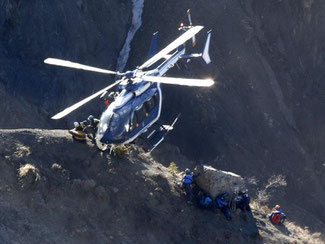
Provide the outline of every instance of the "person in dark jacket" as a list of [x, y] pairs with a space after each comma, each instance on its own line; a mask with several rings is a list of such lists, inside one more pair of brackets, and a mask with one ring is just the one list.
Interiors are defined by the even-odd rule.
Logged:
[[191, 201], [193, 200], [193, 196], [194, 196], [192, 189], [192, 184], [194, 183], [195, 179], [199, 174], [198, 175], [194, 175], [191, 171], [191, 170], [187, 168], [185, 171], [185, 174], [182, 181], [183, 185], [184, 188], [188, 196], [188, 200]]
[[90, 115], [87, 120], [88, 120], [87, 132], [93, 136], [88, 136], [89, 138], [93, 140], [95, 139], [99, 124], [100, 120], [93, 117], [95, 116], [91, 115]]
[[246, 211], [245, 210], [249, 212], [250, 211], [251, 211], [249, 204], [250, 202], [250, 197], [247, 192], [238, 191], [240, 192], [238, 194], [235, 198], [236, 209], [237, 208], [241, 209], [242, 212]]
[[229, 210], [229, 206], [226, 200], [226, 196], [230, 195], [226, 192], [225, 192], [218, 195], [217, 196], [215, 200], [216, 204], [216, 207], [219, 208], [224, 215], [227, 220], [231, 220], [232, 218]]

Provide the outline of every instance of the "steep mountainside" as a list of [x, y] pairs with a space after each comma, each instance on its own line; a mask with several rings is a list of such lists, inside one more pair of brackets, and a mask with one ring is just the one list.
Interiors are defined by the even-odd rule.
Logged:
[[[207, 30], [212, 29], [211, 47], [210, 51], [212, 63], [206, 67], [199, 61], [180, 63], [181, 71], [176, 68], [166, 76], [211, 77], [218, 81], [212, 89], [193, 89], [185, 87], [164, 86], [163, 119], [171, 120], [178, 112], [182, 112], [182, 117], [170, 137], [169, 143], [179, 146], [180, 152], [194, 161], [210, 161], [216, 167], [235, 171], [246, 176], [256, 176], [260, 183], [264, 183], [273, 175], [285, 175], [288, 184], [284, 194], [276, 193], [270, 204], [278, 202], [299, 206], [309, 211], [325, 223], [325, 173], [324, 154], [325, 136], [324, 123], [325, 117], [323, 112], [325, 108], [324, 61], [325, 36], [323, 29], [325, 6], [323, 1], [313, 1], [301, 0], [292, 2], [286, 1], [199, 1], [147, 1], [143, 12], [143, 24], [135, 38], [129, 63], [130, 67], [143, 62], [145, 57], [141, 54], [146, 53], [150, 42], [150, 33], [159, 31], [161, 48], [174, 39], [176, 35], [179, 22], [187, 23], [186, 9], [191, 7], [193, 23], [204, 25]], [[204, 31], [201, 31], [196, 51], [200, 51], [204, 43]]]
[[[325, 150], [324, 112], [325, 106], [324, 63], [325, 37], [323, 24], [325, 20], [325, 2], [321, 0], [272, 1], [264, 0], [167, 0], [163, 1], [145, 0], [141, 25], [132, 43], [127, 69], [133, 69], [145, 61], [153, 32], [159, 31], [159, 48], [164, 47], [178, 36], [177, 28], [180, 22], [187, 23], [186, 9], [191, 8], [193, 23], [205, 26], [205, 31], [212, 29], [210, 55], [213, 62], [206, 67], [200, 60], [194, 60], [189, 63], [180, 61], [180, 70], [175, 67], [167, 76], [211, 78], [217, 81], [212, 89], [194, 89], [187, 87], [163, 86], [164, 97], [162, 116], [162, 121], [170, 121], [181, 111], [182, 116], [165, 143], [152, 156], [166, 166], [173, 160], [182, 168], [189, 167], [201, 162], [208, 162], [217, 168], [233, 171], [255, 182], [254, 191], [258, 191], [267, 185], [272, 175], [284, 177], [287, 185], [271, 192], [267, 205], [280, 204], [286, 208], [290, 219], [302, 226], [308, 226], [312, 232], [324, 232], [325, 214]], [[103, 104], [96, 100], [61, 121], [52, 121], [48, 118], [55, 113], [113, 81], [114, 77], [48, 66], [43, 63], [44, 58], [51, 56], [114, 70], [120, 52], [125, 41], [132, 17], [132, 1], [122, 0], [77, 1], [8, 0], [0, 2], [0, 109], [1, 113], [0, 128], [69, 128], [72, 121], [84, 119], [89, 114], [100, 115]], [[198, 44], [195, 51], [201, 52], [205, 39], [204, 30], [197, 36]], [[39, 159], [47, 155], [42, 143], [38, 149], [42, 154]], [[62, 158], [69, 157], [62, 153]]]
[[188, 205], [177, 183], [180, 177], [169, 174], [168, 169], [136, 147], [130, 147], [125, 157], [115, 158], [99, 151], [93, 145], [73, 141], [67, 131], [53, 130], [0, 130], [0, 207], [1, 211], [0, 222], [0, 243], [136, 243], [179, 243], [185, 241], [189, 243], [265, 243], [318, 243], [320, 234], [312, 234], [289, 221], [285, 226], [274, 227], [266, 219], [265, 213], [257, 205], [253, 205], [253, 214], [245, 214], [233, 213], [233, 221], [227, 222], [222, 214], [199, 210], [193, 205]]
[[[95, 3], [81, 0], [77, 1], [45, 1], [41, 0], [23, 1], [9, 0], [0, 2], [0, 62], [1, 66], [0, 81], [2, 93], [4, 92], [19, 104], [24, 105], [14, 107], [10, 104], [1, 102], [0, 107], [7, 119], [0, 124], [2, 128], [36, 127], [46, 127], [64, 125], [78, 119], [78, 115], [86, 116], [87, 112], [78, 111], [66, 121], [53, 123], [48, 117], [69, 105], [74, 103], [106, 85], [108, 81], [113, 81], [114, 77], [110, 77], [72, 70], [53, 67], [44, 64], [43, 60], [48, 57], [55, 57], [110, 69], [114, 69], [120, 51], [124, 43], [131, 20], [132, 2], [125, 0], [119, 0], [99, 1]], [[84, 109], [97, 115], [101, 110], [96, 102]], [[12, 115], [12, 109], [27, 116], [20, 116], [19, 120], [15, 119], [16, 115]], [[34, 113], [35, 110], [39, 111], [39, 115]], [[44, 121], [41, 126], [39, 120]]]

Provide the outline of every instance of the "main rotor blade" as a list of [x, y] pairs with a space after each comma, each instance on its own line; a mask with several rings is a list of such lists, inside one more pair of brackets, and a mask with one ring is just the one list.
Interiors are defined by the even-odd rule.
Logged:
[[101, 90], [86, 98], [73, 105], [69, 107], [57, 114], [52, 117], [51, 119], [57, 120], [62, 118], [73, 111], [90, 101], [100, 95], [104, 92], [110, 89], [115, 86], [121, 82], [121, 80], [119, 80], [117, 81], [109, 86], [108, 86]]
[[141, 77], [144, 81], [161, 83], [168, 84], [180, 85], [191, 86], [204, 87], [208, 87], [214, 84], [214, 81], [209, 79], [187, 79], [183, 78], [165, 77], [147, 76], [143, 76]]
[[70, 61], [53, 58], [48, 58], [44, 60], [44, 63], [52, 65], [67, 67], [71, 68], [80, 69], [88, 71], [98, 72], [101, 73], [117, 75], [122, 75], [122, 73], [117, 72], [109, 70], [98, 68], [81, 64], [72, 62]]
[[184, 43], [191, 38], [196, 34], [202, 29], [203, 29], [203, 26], [195, 26], [191, 28], [166, 47], [144, 63], [144, 64], [139, 67], [139, 69], [142, 69], [150, 66], [169, 53], [176, 48]]

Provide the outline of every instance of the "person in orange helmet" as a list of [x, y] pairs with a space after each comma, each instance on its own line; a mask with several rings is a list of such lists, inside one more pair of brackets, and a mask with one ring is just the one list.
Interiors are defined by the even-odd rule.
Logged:
[[272, 210], [272, 212], [268, 215], [269, 219], [273, 225], [274, 223], [275, 225], [284, 223], [285, 219], [286, 219], [286, 215], [283, 212], [280, 206], [281, 205], [276, 205]]

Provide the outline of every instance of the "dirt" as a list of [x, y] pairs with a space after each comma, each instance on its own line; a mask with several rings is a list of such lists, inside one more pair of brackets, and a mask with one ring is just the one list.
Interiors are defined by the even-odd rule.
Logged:
[[266, 213], [257, 205], [252, 205], [253, 209], [252, 214], [233, 213], [233, 221], [227, 222], [222, 214], [199, 210], [193, 205], [188, 205], [179, 185], [179, 176], [172, 175], [168, 169], [138, 147], [129, 147], [126, 155], [120, 158], [115, 158], [101, 152], [89, 142], [84, 144], [73, 140], [66, 130], [41, 130], [21, 129], [19, 130], [0, 130], [0, 207], [1, 211], [0, 232], [0, 243], [153, 243], [177, 243], [184, 241], [191, 243], [249, 243], [302, 243], [308, 236], [309, 242], [319, 240], [319, 235], [310, 233], [301, 228], [300, 237], [295, 230], [299, 227], [290, 222], [280, 227], [274, 227], [266, 220]]

